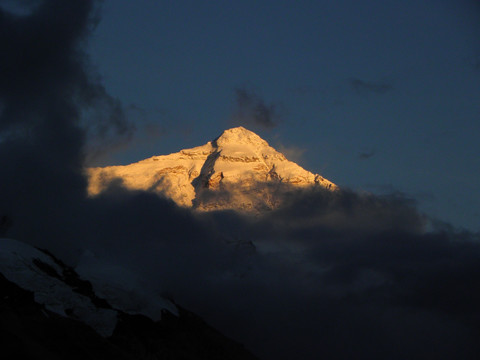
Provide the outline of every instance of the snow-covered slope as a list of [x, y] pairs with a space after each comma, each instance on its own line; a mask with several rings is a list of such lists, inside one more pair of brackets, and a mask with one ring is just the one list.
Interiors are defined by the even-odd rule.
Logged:
[[203, 210], [231, 208], [236, 209], [259, 211], [277, 207], [279, 200], [275, 195], [282, 189], [316, 186], [332, 190], [337, 189], [336, 185], [317, 174], [313, 174], [286, 158], [283, 154], [277, 151], [256, 134], [242, 127], [237, 127], [225, 131], [217, 138], [204, 145], [163, 156], [155, 156], [129, 165], [92, 168], [88, 169], [89, 181], [89, 194], [96, 195], [105, 189], [111, 180], [119, 177], [127, 188], [153, 191], [164, 195], [172, 199], [179, 205]]
[[[111, 269], [108, 275], [103, 272], [105, 268], [91, 261], [83, 262], [83, 273], [92, 277], [94, 285], [92, 289], [89, 281], [80, 278], [73, 269], [68, 267], [48, 253], [39, 250], [27, 244], [15, 240], [0, 238], [0, 272], [8, 280], [16, 284], [22, 288], [33, 292], [35, 301], [54, 313], [83, 322], [91, 327], [99, 334], [103, 336], [110, 336], [115, 328], [117, 323], [118, 311], [133, 314], [143, 314], [155, 321], [160, 320], [161, 310], [167, 310], [178, 316], [176, 306], [166, 299], [151, 295], [147, 303], [145, 296], [131, 286], [132, 282], [125, 284], [124, 279], [125, 272], [116, 268], [113, 275]], [[109, 274], [111, 279], [117, 277], [117, 283], [106, 280]]]
[[[0, 238], [0, 341], [2, 358], [41, 359], [90, 359], [100, 360], [114, 359], [125, 360], [170, 359], [253, 360], [258, 359], [241, 345], [221, 334], [196, 315], [145, 290], [139, 292], [132, 285], [138, 283], [128, 272], [102, 263], [91, 254], [86, 254], [82, 260], [82, 273], [93, 277], [94, 285], [78, 276], [76, 272], [48, 252], [18, 241]], [[160, 319], [154, 319], [161, 307], [165, 308]]]

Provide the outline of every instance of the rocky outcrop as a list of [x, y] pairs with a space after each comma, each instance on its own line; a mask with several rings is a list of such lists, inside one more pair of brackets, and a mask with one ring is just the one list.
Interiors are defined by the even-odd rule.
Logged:
[[231, 209], [259, 212], [277, 206], [282, 202], [279, 193], [288, 188], [298, 189], [312, 186], [329, 190], [335, 190], [337, 186], [320, 175], [311, 173], [288, 159], [256, 134], [242, 127], [238, 127], [225, 131], [217, 138], [202, 146], [163, 156], [155, 156], [130, 165], [88, 169], [89, 183], [89, 193], [93, 196], [103, 191], [113, 179], [120, 179], [127, 188], [151, 191], [167, 196], [181, 206], [192, 207], [200, 210]]

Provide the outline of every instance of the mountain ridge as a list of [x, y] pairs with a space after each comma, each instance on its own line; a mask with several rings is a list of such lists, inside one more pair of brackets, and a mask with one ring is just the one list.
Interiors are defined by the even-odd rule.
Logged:
[[[0, 237], [0, 344], [2, 344], [2, 355], [7, 358], [19, 357], [23, 359], [146, 359], [183, 359], [187, 360], [202, 359], [217, 360], [226, 359], [258, 359], [241, 344], [224, 335], [206, 322], [199, 316], [172, 302], [161, 310], [161, 318], [153, 318], [142, 312], [113, 307], [110, 301], [116, 296], [110, 292], [110, 298], [97, 297], [98, 288], [90, 281], [93, 279], [79, 276], [75, 269], [68, 266], [48, 251], [39, 249], [20, 241]], [[128, 300], [131, 294], [120, 294]]]
[[93, 197], [106, 189], [112, 180], [121, 179], [124, 186], [130, 189], [151, 191], [166, 196], [181, 206], [194, 208], [200, 210], [231, 209], [257, 212], [278, 207], [278, 202], [274, 195], [283, 187], [302, 188], [314, 186], [330, 190], [338, 189], [336, 185], [318, 174], [313, 174], [288, 159], [255, 133], [240, 126], [226, 130], [219, 136], [203, 145], [166, 155], [154, 156], [129, 165], [100, 167], [86, 169], [89, 179], [88, 193]]

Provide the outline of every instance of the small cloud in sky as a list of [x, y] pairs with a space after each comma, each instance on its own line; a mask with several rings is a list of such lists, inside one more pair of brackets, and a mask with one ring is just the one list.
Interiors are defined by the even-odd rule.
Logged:
[[366, 160], [372, 157], [376, 154], [376, 150], [374, 149], [371, 149], [362, 151], [358, 154], [358, 158], [361, 160]]
[[262, 97], [252, 90], [244, 87], [239, 87], [235, 89], [236, 109], [234, 115], [235, 120], [242, 124], [251, 125], [256, 125], [268, 129], [274, 128], [278, 125], [279, 117], [278, 105], [266, 103]]
[[383, 81], [367, 81], [354, 77], [349, 79], [350, 86], [354, 89], [353, 90], [359, 94], [371, 93], [378, 94], [383, 94], [393, 89], [393, 87], [391, 83]]

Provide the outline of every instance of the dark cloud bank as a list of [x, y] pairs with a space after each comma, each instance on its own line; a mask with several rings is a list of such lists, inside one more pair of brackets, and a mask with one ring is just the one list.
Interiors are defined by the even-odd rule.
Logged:
[[2, 49], [0, 60], [0, 214], [11, 218], [7, 235], [50, 250], [74, 265], [86, 248], [111, 262], [122, 264], [138, 274], [152, 289], [169, 295], [251, 349], [263, 359], [453, 359], [478, 359], [480, 354], [480, 248], [478, 235], [445, 227], [435, 231], [425, 231], [425, 218], [418, 213], [413, 202], [399, 196], [379, 197], [345, 191], [333, 193], [310, 190], [285, 192], [283, 207], [262, 217], [250, 218], [229, 211], [199, 214], [178, 208], [170, 201], [142, 192], [129, 192], [116, 183], [98, 198], [86, 198], [86, 183], [82, 169], [88, 137], [109, 134], [125, 135], [131, 127], [123, 116], [118, 102], [110, 97], [92, 74], [83, 46], [95, 24], [96, 2], [84, 0], [52, 0], [40, 2], [29, 17], [19, 17], [0, 10], [0, 42]]

